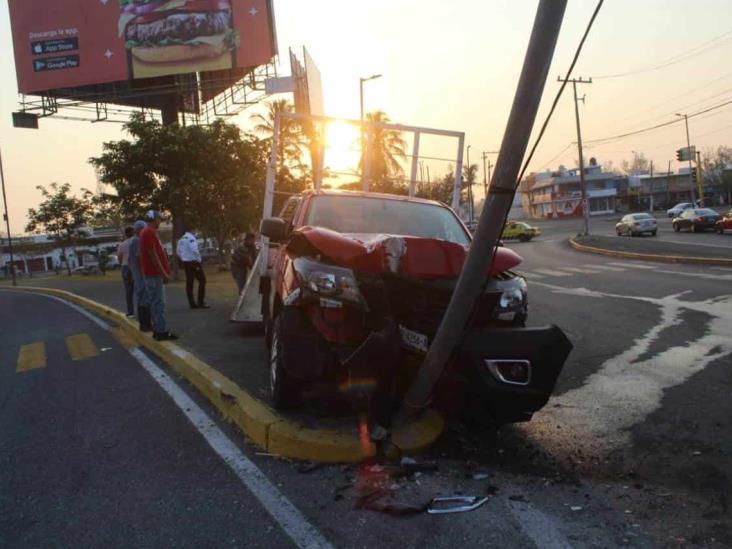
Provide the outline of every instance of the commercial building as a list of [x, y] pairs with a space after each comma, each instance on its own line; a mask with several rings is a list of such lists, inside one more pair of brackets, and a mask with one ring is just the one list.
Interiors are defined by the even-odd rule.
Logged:
[[[579, 168], [571, 169], [560, 167], [556, 172], [549, 171], [530, 175], [521, 185], [525, 191], [523, 204], [525, 216], [542, 219], [583, 217], [582, 196]], [[611, 172], [606, 172], [592, 159], [591, 164], [584, 169], [590, 215], [600, 215], [613, 213], [617, 210], [616, 199], [625, 177]]]

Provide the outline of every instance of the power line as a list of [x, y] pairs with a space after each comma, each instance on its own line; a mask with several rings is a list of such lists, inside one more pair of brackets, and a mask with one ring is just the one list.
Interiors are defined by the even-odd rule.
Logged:
[[[598, 143], [618, 140], [655, 130], [675, 124], [679, 123], [683, 120], [679, 118], [638, 130], [604, 138], [600, 138], [591, 140], [586, 140], [586, 143]], [[697, 112], [688, 116], [688, 118], [693, 118], [724, 107], [732, 104], [732, 100], [729, 100], [722, 103]]]
[[[703, 89], [707, 89], [712, 84], [721, 80], [723, 80], [732, 76], [732, 72], [722, 75], [695, 87], [683, 93], [660, 102], [641, 111], [638, 111], [629, 116], [624, 117], [616, 121], [619, 122], [624, 122], [632, 119], [636, 119], [639, 115], [654, 111], [660, 107], [673, 102], [679, 99]], [[666, 116], [666, 113], [663, 114], [644, 119], [643, 122], [650, 121]]]
[[605, 0], [599, 0], [575, 53], [573, 59], [562, 83], [556, 95], [549, 112], [545, 120], [528, 156], [518, 177], [518, 181], [522, 180], [527, 169], [543, 137], [557, 106], [581, 53], [587, 38]]
[[597, 79], [607, 79], [618, 78], [656, 71], [685, 61], [697, 56], [705, 52], [718, 47], [727, 40], [725, 39], [732, 33], [732, 29], [706, 42], [701, 45], [691, 49], [684, 53], [679, 54], [664, 61], [657, 65], [620, 73], [598, 76]]
[[562, 150], [538, 168], [537, 171], [541, 171], [543, 170], [554, 162], [559, 158], [569, 149], [576, 143], [571, 142], [565, 146]]

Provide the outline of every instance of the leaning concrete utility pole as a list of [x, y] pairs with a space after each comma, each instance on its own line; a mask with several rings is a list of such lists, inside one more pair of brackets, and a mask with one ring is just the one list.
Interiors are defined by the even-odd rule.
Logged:
[[488, 196], [479, 220], [475, 235], [456, 287], [434, 340], [412, 385], [407, 392], [401, 414], [411, 414], [425, 408], [436, 385], [461, 339], [476, 302], [481, 294], [489, 268], [494, 259], [496, 247], [513, 200], [518, 183], [518, 176], [538, 110], [560, 30], [566, 6], [568, 0], [541, 0], [537, 12], [521, 75]]
[[[584, 80], [580, 77], [579, 79], [568, 79], [567, 82], [572, 82], [573, 86], [576, 120], [576, 125], [578, 144], [580, 184], [581, 188], [584, 224], [584, 236], [590, 235], [590, 209], [584, 167], [583, 149], [579, 110], [578, 104], [580, 100], [577, 96], [577, 84], [592, 84], [592, 79]], [[560, 77], [559, 82], [566, 81]], [[584, 102], [584, 96], [581, 100]]]
[[694, 186], [693, 181], [692, 175], [693, 169], [692, 162], [693, 164], [693, 155], [689, 152], [691, 151], [690, 138], [689, 126], [688, 121], [688, 114], [684, 114], [676, 113], [675, 116], [684, 118], [685, 124], [687, 144], [688, 155], [689, 178], [691, 181], [690, 190], [691, 202], [696, 205], [696, 190]]

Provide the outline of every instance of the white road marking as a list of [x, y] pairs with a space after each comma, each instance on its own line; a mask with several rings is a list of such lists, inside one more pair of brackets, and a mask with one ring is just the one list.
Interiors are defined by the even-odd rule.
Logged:
[[533, 541], [537, 547], [551, 549], [570, 549], [572, 546], [561, 533], [557, 525], [559, 521], [547, 514], [540, 511], [534, 507], [527, 503], [517, 502], [509, 502], [508, 507], [512, 514], [516, 519], [521, 531]]
[[697, 273], [677, 271], [673, 271], [662, 269], [660, 269], [655, 272], [668, 274], [679, 275], [710, 280], [721, 281], [732, 281], [732, 274], [725, 275], [721, 274], [711, 274]]
[[572, 274], [570, 273], [565, 272], [556, 270], [547, 269], [539, 268], [541, 269], [536, 269], [537, 272], [547, 276], [562, 277], [572, 276]]
[[563, 267], [564, 270], [583, 274], [598, 274], [605, 271], [600, 270], [596, 270], [583, 268], [571, 267]]
[[103, 330], [107, 331], [110, 329], [110, 325], [81, 307], [75, 304], [58, 297], [45, 294], [33, 294], [36, 295], [42, 295], [45, 297], [55, 300], [64, 304], [70, 307], [78, 312], [94, 323]]
[[657, 266], [643, 264], [641, 263], [619, 262], [612, 262], [608, 265], [615, 266], [624, 268], [639, 269], [645, 269], [652, 270], [657, 268]]
[[233, 471], [296, 545], [302, 548], [315, 548], [329, 549], [333, 547], [290, 501], [275, 487], [258, 467], [244, 455], [241, 451], [215, 424], [199, 406], [167, 375], [139, 349], [129, 349], [130, 353], [172, 399], [193, 425], [201, 434], [212, 448]]
[[[137, 347], [127, 350], [170, 397], [212, 448], [224, 461], [298, 547], [312, 549], [333, 549], [333, 547], [290, 501], [274, 486], [259, 468], [244, 455], [241, 451], [215, 424], [197, 404], [166, 374]], [[63, 303], [80, 313], [106, 331], [110, 328], [108, 324], [79, 306], [54, 296], [45, 296]]]
[[521, 274], [525, 276], [527, 279], [532, 280], [539, 280], [545, 278], [543, 277], [545, 276], [534, 273], [526, 271], [523, 271]]
[[596, 269], [613, 272], [621, 272], [626, 270], [625, 268], [615, 267], [603, 264], [588, 264], [587, 267], [589, 268]]
[[[688, 301], [683, 299], [690, 291], [661, 298], [654, 298], [614, 294], [589, 290], [584, 288], [568, 288], [537, 282], [534, 286], [541, 286], [558, 293], [579, 297], [630, 300], [649, 304], [660, 308], [662, 321], [636, 340], [627, 350], [603, 363], [598, 370], [588, 378], [582, 387], [568, 392], [555, 399], [560, 407], [547, 409], [543, 412], [563, 424], [571, 424], [579, 434], [591, 438], [609, 449], [619, 447], [627, 443], [630, 436], [629, 428], [640, 422], [660, 407], [665, 391], [681, 384], [713, 362], [732, 354], [732, 295], [724, 295], [705, 301]], [[710, 316], [704, 334], [694, 341], [684, 341], [642, 361], [638, 361], [665, 330], [682, 322], [682, 314], [686, 309]]]

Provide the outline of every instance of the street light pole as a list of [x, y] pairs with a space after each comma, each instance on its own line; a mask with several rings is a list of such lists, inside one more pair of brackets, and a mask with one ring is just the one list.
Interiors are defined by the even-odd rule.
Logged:
[[[696, 191], [694, 187], [692, 175], [692, 158], [690, 154], [688, 163], [689, 165], [689, 179], [691, 183], [690, 187], [691, 197], [692, 204], [696, 204]], [[683, 117], [685, 121], [685, 125], [687, 142], [687, 148], [690, 152], [691, 145], [690, 144], [690, 135], [688, 121], [688, 115], [676, 113], [676, 117]]]
[[13, 251], [9, 220], [8, 205], [6, 194], [5, 185], [4, 172], [1, 151], [0, 153], [0, 180], [2, 187], [2, 191], [4, 206], [4, 217], [6, 222], [6, 226], [10, 259], [10, 270], [12, 278], [12, 282], [13, 286], [17, 286], [15, 271]]
[[482, 151], [483, 167], [484, 182], [483, 180], [484, 187], [484, 192], [487, 201], [488, 193], [488, 185], [491, 180], [491, 168], [493, 167], [492, 162], [488, 161], [486, 169], [486, 162], [488, 154], [498, 154], [500, 151]]
[[373, 80], [383, 77], [381, 74], [375, 74], [371, 76], [364, 78], [360, 78], [360, 120], [363, 122], [365, 118], [364, 105], [364, 83]]

